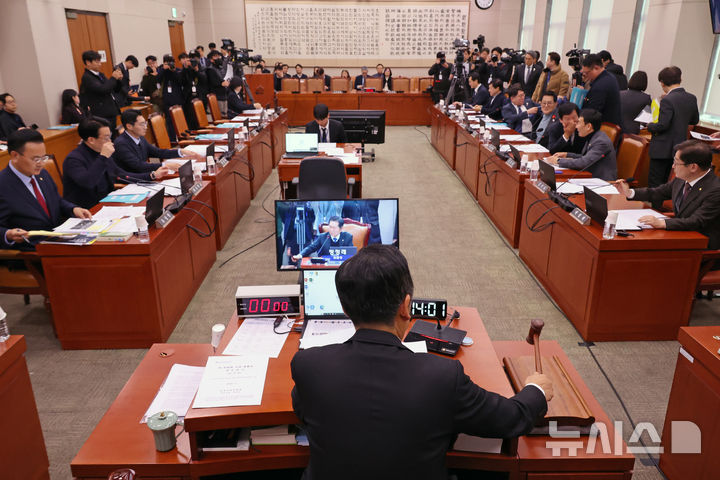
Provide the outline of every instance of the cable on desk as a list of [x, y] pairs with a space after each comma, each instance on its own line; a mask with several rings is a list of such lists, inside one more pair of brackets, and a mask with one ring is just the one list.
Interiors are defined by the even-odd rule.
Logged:
[[491, 159], [487, 159], [482, 165], [479, 169], [479, 173], [484, 174], [486, 178], [486, 182], [484, 188], [484, 192], [486, 196], [490, 197], [492, 192], [491, 179], [490, 174], [494, 175], [498, 175], [499, 170], [494, 170], [491, 172], [487, 172], [487, 166], [491, 161]]
[[[287, 315], [279, 316], [275, 319], [273, 326], [273, 330], [275, 334], [281, 335], [288, 334], [293, 331], [293, 325], [295, 321], [294, 319], [289, 319]], [[278, 332], [277, 329], [282, 323], [284, 319], [286, 322], [285, 326], [287, 330], [285, 331]]]
[[255, 171], [253, 165], [247, 160], [241, 158], [239, 161], [247, 165], [248, 167], [249, 173], [249, 177], [248, 177], [241, 173], [233, 169], [233, 173], [239, 176], [245, 180], [249, 182], [253, 181], [255, 177]]
[[210, 225], [206, 218], [198, 211], [190, 207], [185, 206], [183, 210], [188, 210], [193, 212], [199, 216], [203, 221], [206, 225], [209, 231], [207, 234], [201, 231], [188, 223], [186, 227], [194, 231], [201, 238], [205, 238], [209, 237], [213, 234], [215, 229], [210, 227]]
[[534, 205], [540, 203], [548, 198], [542, 198], [535, 201], [529, 205], [525, 215], [525, 224], [528, 229], [532, 232], [539, 232], [543, 231], [556, 222], [551, 221], [538, 227], [538, 224], [543, 217], [552, 210], [559, 207], [559, 205], [552, 206], [544, 211], [535, 221], [532, 226], [528, 224], [528, 220], [530, 211]]
[[220, 264], [218, 268], [221, 268], [226, 264], [241, 254], [246, 252], [262, 243], [275, 235], [274, 231], [261, 240], [247, 248], [235, 254], [221, 264]]

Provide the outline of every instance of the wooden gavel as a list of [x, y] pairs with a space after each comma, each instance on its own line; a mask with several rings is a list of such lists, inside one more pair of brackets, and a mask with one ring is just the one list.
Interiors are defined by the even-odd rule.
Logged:
[[540, 319], [532, 319], [529, 333], [526, 339], [528, 343], [534, 346], [535, 360], [535, 370], [539, 373], [543, 373], [542, 366], [540, 351], [539, 338], [542, 330], [544, 326], [544, 321]]

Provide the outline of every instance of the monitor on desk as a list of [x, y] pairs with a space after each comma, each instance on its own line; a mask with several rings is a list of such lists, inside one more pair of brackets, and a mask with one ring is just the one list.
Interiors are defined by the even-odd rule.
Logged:
[[152, 226], [157, 219], [161, 216], [163, 212], [165, 187], [163, 187], [146, 199], [145, 218], [149, 227]]
[[494, 147], [496, 152], [500, 152], [500, 135], [498, 130], [492, 129], [491, 128], [490, 135], [490, 141], [491, 143]]
[[585, 208], [587, 214], [596, 222], [600, 225], [604, 225], [608, 212], [608, 208], [607, 199], [586, 186], [584, 186]]
[[380, 144], [384, 143], [385, 129], [385, 110], [332, 110], [328, 113], [330, 118], [341, 122], [346, 133], [348, 142], [353, 143], [361, 143]]
[[[397, 198], [386, 199], [320, 200], [316, 201], [298, 200], [276, 200], [275, 205], [276, 231], [276, 261], [278, 270], [321, 269], [334, 269], [339, 267], [341, 263], [366, 245], [377, 243], [399, 246], [399, 219]], [[341, 228], [337, 245], [330, 244], [330, 227], [337, 228], [335, 224]]]
[[510, 147], [510, 153], [517, 165], [517, 168], [520, 168], [521, 163], [522, 159], [522, 156], [518, 150], [515, 146], [511, 144]]
[[286, 133], [286, 153], [303, 152], [318, 152], [318, 135], [314, 133]]
[[554, 166], [548, 163], [543, 160], [539, 160], [539, 179], [544, 183], [549, 186], [552, 191], [556, 191], [555, 170]]
[[233, 126], [228, 132], [227, 145], [227, 149], [226, 158], [230, 159], [234, 153], [235, 149], [235, 136], [236, 130]]
[[[189, 160], [179, 167], [178, 171], [178, 175], [180, 180], [181, 194], [187, 194], [190, 190], [194, 184], [192, 165], [192, 161]], [[214, 144], [211, 144], [211, 146], [214, 150]], [[208, 151], [210, 148], [208, 146]]]

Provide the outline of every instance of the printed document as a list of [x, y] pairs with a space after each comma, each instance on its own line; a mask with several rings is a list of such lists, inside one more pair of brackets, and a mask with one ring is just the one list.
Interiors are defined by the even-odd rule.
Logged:
[[188, 411], [199, 386], [205, 367], [191, 366], [179, 364], [174, 364], [148, 409], [143, 416], [140, 423], [146, 423], [148, 418], [156, 413], [163, 411], [174, 411], [182, 420]]
[[268, 358], [259, 356], [212, 356], [208, 358], [205, 370], [192, 408], [203, 408], [241, 406], [257, 405], [261, 404], [268, 364]]
[[[287, 334], [276, 334], [274, 331], [274, 317], [271, 318], [246, 318], [242, 323], [223, 352], [223, 355], [249, 355], [266, 356], [270, 358], [277, 358], [282, 350]], [[289, 322], [282, 321], [280, 331], [286, 331], [285, 325]]]

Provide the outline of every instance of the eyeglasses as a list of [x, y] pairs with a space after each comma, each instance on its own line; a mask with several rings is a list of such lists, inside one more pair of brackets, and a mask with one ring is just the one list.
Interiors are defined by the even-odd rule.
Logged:
[[554, 102], [550, 101], [543, 101], [542, 103], [541, 101], [541, 106], [550, 106], [554, 105]]
[[673, 165], [678, 166], [687, 166], [687, 163], [681, 162], [677, 160], [674, 160], [673, 163]]
[[46, 155], [45, 156], [39, 157], [26, 157], [36, 163], [44, 163], [45, 161], [50, 159], [50, 156]]

